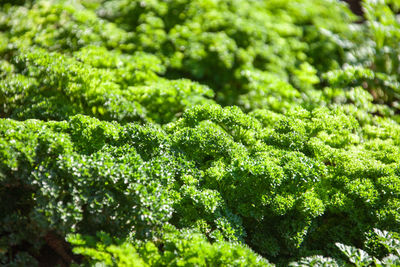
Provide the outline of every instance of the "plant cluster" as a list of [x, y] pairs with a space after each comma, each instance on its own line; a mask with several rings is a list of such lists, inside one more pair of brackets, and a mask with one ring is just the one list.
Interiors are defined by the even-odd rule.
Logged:
[[54, 264], [103, 264], [107, 266], [266, 266], [281, 265], [304, 266], [339, 266], [348, 264], [359, 266], [395, 266], [399, 264], [400, 190], [400, 109], [399, 59], [400, 24], [397, 14], [400, 4], [397, 0], [363, 1], [364, 21], [353, 15], [344, 2], [328, 0], [232, 0], [150, 0], [138, 1], [116, 0], [28, 0], [24, 1], [3, 1], [0, 5], [0, 192], [0, 264], [10, 266]]

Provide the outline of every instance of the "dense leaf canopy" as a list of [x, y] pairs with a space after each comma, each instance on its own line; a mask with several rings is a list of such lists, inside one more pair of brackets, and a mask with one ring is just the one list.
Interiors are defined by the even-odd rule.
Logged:
[[29, 0], [0, 2], [0, 203], [0, 265], [23, 266], [69, 264], [120, 266], [286, 266], [400, 265], [400, 259], [400, 115], [400, 23], [398, 15], [400, 2], [396, 0], [362, 0], [363, 17], [356, 17], [344, 2], [329, 0], [150, 0], [137, 1], [118, 0]]

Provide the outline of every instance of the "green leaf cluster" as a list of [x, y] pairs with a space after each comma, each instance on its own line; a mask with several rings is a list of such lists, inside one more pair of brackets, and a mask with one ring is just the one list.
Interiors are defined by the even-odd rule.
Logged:
[[[222, 241], [210, 244], [205, 236], [199, 233], [187, 230], [183, 230], [179, 231], [170, 225], [166, 225], [163, 230], [163, 237], [155, 242], [140, 243], [133, 245], [130, 243], [112, 240], [109, 235], [99, 232], [96, 238], [88, 236], [74, 235], [69, 235], [68, 240], [75, 246], [74, 252], [87, 256], [90, 260], [90, 264], [95, 265], [102, 264], [108, 266], [274, 266], [245, 246], [239, 244]], [[161, 250], [157, 247], [163, 246]]]
[[[399, 40], [398, 1], [363, 0], [364, 19], [354, 16], [344, 2], [329, 0], [146, 0], [138, 1], [116, 0], [32, 0], [28, 1], [1, 1], [0, 6], [0, 204], [0, 266], [41, 266], [49, 250], [65, 264], [107, 266], [266, 266], [271, 264], [301, 266], [395, 266], [399, 264], [400, 190], [400, 129]], [[79, 257], [73, 257], [69, 244]]]
[[396, 266], [400, 264], [400, 241], [397, 233], [390, 233], [387, 231], [382, 231], [374, 228], [375, 242], [384, 247], [385, 255], [382, 259], [379, 259], [370, 255], [365, 251], [352, 246], [336, 243], [337, 248], [346, 256], [344, 259], [334, 260], [335, 259], [319, 256], [314, 256], [301, 259], [300, 261], [291, 263], [290, 266], [296, 267], [299, 266], [360, 266], [375, 266], [379, 267], [388, 266]]

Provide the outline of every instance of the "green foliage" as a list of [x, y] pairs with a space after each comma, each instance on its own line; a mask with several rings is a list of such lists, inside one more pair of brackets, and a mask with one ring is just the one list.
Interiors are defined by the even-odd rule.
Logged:
[[[133, 234], [137, 236], [145, 236], [157, 225], [162, 225], [171, 215], [171, 202], [165, 188], [160, 187], [160, 182], [151, 178], [151, 162], [158, 159], [148, 161], [149, 167], [139, 167], [144, 164], [134, 147], [124, 142], [118, 146], [110, 145], [121, 137], [121, 127], [115, 124], [105, 123], [87, 117], [77, 116], [72, 118], [68, 124], [64, 122], [44, 124], [36, 120], [28, 121], [24, 123], [3, 119], [1, 127], [2, 153], [1, 182], [3, 190], [1, 192], [3, 218], [1, 232], [10, 234], [2, 236], [2, 242], [9, 247], [17, 246], [24, 242], [28, 242], [37, 248], [39, 239], [52, 229], [61, 234], [79, 231], [93, 234], [100, 229], [122, 236]], [[124, 135], [139, 135], [141, 128], [126, 127]], [[151, 139], [152, 132], [157, 135], [157, 129], [143, 133], [143, 138]], [[83, 146], [90, 142], [90, 147]], [[37, 133], [32, 136], [31, 131]], [[161, 182], [167, 184], [168, 180]]]
[[353, 25], [350, 31], [353, 33], [350, 38], [336, 41], [346, 50], [346, 66], [342, 69], [333, 71], [333, 73], [328, 73], [327, 77], [329, 81], [333, 81], [334, 86], [346, 87], [350, 86], [361, 85], [371, 93], [376, 103], [389, 105], [398, 114], [400, 96], [399, 89], [399, 75], [400, 62], [398, 57], [399, 51], [398, 44], [400, 40], [400, 25], [396, 15], [399, 9], [398, 1], [394, 0], [383, 1], [363, 0], [362, 4], [364, 12], [364, 19], [366, 20], [363, 24]]
[[377, 242], [384, 246], [386, 249], [386, 254], [382, 259], [378, 259], [370, 255], [363, 250], [355, 247], [346, 245], [339, 243], [335, 244], [338, 249], [346, 256], [345, 261], [340, 260], [336, 261], [330, 258], [319, 256], [308, 257], [303, 259], [300, 261], [291, 263], [290, 266], [355, 266], [359, 267], [366, 266], [375, 266], [379, 267], [384, 266], [398, 266], [400, 263], [400, 242], [398, 237], [398, 233], [390, 233], [386, 231], [381, 231], [377, 229], [373, 229], [377, 237]]
[[[280, 265], [305, 266], [386, 266], [399, 264], [400, 191], [399, 46], [398, 1], [363, 1], [364, 21], [358, 21], [343, 2], [327, 0], [206, 0], [150, 0], [138, 1], [116, 0], [37, 0], [33, 1], [3, 1], [0, 5], [0, 202], [0, 266], [41, 265], [49, 250], [67, 264], [122, 266], [270, 266], [269, 260]], [[67, 242], [73, 246], [80, 259], [71, 256]]]
[[[49, 229], [55, 229], [62, 234], [74, 232], [89, 234], [102, 230], [120, 237], [127, 236], [136, 239], [150, 238], [161, 225], [168, 221], [179, 227], [197, 229], [214, 240], [248, 241], [250, 246], [265, 255], [275, 256], [282, 255], [295, 256], [302, 249], [325, 245], [330, 240], [350, 241], [356, 238], [361, 242], [360, 232], [375, 227], [396, 228], [399, 215], [392, 207], [398, 202], [398, 153], [388, 154], [384, 150], [395, 149], [400, 140], [381, 136], [382, 131], [400, 131], [399, 126], [384, 120], [377, 126], [364, 130], [355, 119], [339, 110], [318, 109], [313, 112], [295, 109], [285, 115], [257, 114], [260, 120], [245, 114], [237, 108], [222, 108], [218, 106], [198, 106], [186, 112], [180, 120], [167, 126], [166, 131], [154, 126], [122, 125], [103, 122], [79, 115], [70, 118], [68, 122], [13, 121], [4, 119], [2, 134], [3, 141], [2, 186], [15, 188], [15, 192], [3, 192], [3, 200], [7, 201], [17, 192], [25, 197], [26, 204], [21, 206], [9, 205], [7, 214], [14, 210], [19, 222], [30, 221], [37, 233], [45, 233]], [[261, 116], [279, 116], [273, 124], [261, 124]], [[18, 225], [11, 219], [9, 228]], [[361, 138], [369, 140], [360, 143]], [[30, 131], [38, 132], [31, 136]]]
[[16, 6], [5, 5], [1, 13], [1, 28], [6, 29], [6, 35], [10, 37], [11, 49], [27, 47], [35, 45], [52, 50], [70, 50], [74, 51], [89, 44], [111, 48], [116, 48], [128, 51], [132, 51], [132, 45], [128, 43], [132, 40], [132, 34], [126, 32], [115, 25], [99, 19], [93, 11], [85, 8], [77, 1], [58, 1], [54, 0], [48, 1], [42, 0], [40, 1], [30, 1], [24, 6]]
[[105, 49], [91, 46], [78, 51], [73, 57], [65, 56], [55, 52], [49, 53], [42, 49], [32, 49], [32, 51], [23, 51], [15, 60], [16, 68], [25, 74], [12, 73], [0, 83], [0, 99], [4, 109], [0, 116], [21, 119], [35, 118], [45, 120], [62, 120], [76, 114], [86, 114], [106, 120], [117, 120], [121, 122], [136, 121], [155, 121], [163, 123], [173, 120], [188, 106], [212, 102], [207, 98], [213, 95], [212, 91], [206, 87], [186, 80], [166, 80], [157, 76], [156, 72], [162, 72], [162, 67], [159, 60], [154, 56], [138, 53], [132, 56], [122, 55], [118, 52], [110, 52]]
[[[191, 231], [185, 230], [179, 231], [169, 226], [165, 226], [163, 237], [155, 242], [140, 243], [133, 245], [130, 243], [113, 243], [111, 238], [103, 233], [98, 234], [97, 240], [91, 237], [83, 237], [79, 235], [72, 235], [68, 237], [68, 240], [75, 245], [74, 252], [87, 256], [91, 265], [98, 264], [104, 264], [107, 266], [208, 266], [273, 266], [256, 254], [248, 248], [239, 244], [222, 241], [211, 244], [208, 242], [204, 235]], [[158, 247], [162, 247], [161, 251]]]
[[[281, 85], [290, 82], [302, 91], [312, 92], [319, 79], [316, 73], [338, 67], [344, 60], [343, 48], [335, 44], [325, 32], [345, 37], [349, 29], [349, 23], [355, 18], [344, 5], [327, 1], [265, 1], [223, 0], [201, 1], [127, 1], [123, 0], [105, 1], [97, 0], [92, 4], [76, 1], [35, 1], [30, 8], [15, 6], [4, 8], [0, 27], [7, 29], [7, 36], [11, 45], [8, 54], [18, 48], [30, 46], [39, 46], [52, 51], [76, 51], [88, 45], [102, 46], [108, 49], [117, 49], [127, 53], [134, 51], [143, 51], [154, 54], [161, 58], [166, 69], [166, 78], [188, 78], [208, 85], [215, 90], [217, 101], [224, 105], [238, 105], [249, 106], [240, 99], [250, 93], [251, 99], [263, 103], [264, 94], [271, 99], [266, 103], [280, 110], [288, 106], [279, 107], [273, 102], [280, 99], [280, 94], [290, 103], [295, 103], [296, 91], [289, 86], [283, 91]], [[255, 100], [252, 91], [256, 87], [262, 93]], [[261, 83], [275, 81], [266, 91]], [[328, 63], [320, 59], [322, 55], [333, 59]], [[321, 62], [324, 66], [314, 65], [315, 62]]]

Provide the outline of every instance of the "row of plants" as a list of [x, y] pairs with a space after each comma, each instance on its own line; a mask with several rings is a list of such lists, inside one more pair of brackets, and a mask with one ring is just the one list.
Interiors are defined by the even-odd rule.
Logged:
[[2, 1], [0, 5], [0, 198], [0, 264], [8, 266], [64, 265], [149, 266], [376, 266], [400, 265], [400, 109], [399, 60], [400, 22], [397, 14], [400, 4], [397, 0], [363, 0], [363, 19], [354, 15], [344, 2], [325, 0], [206, 0], [148, 0], [138, 1], [116, 0], [30, 0], [24, 1]]

